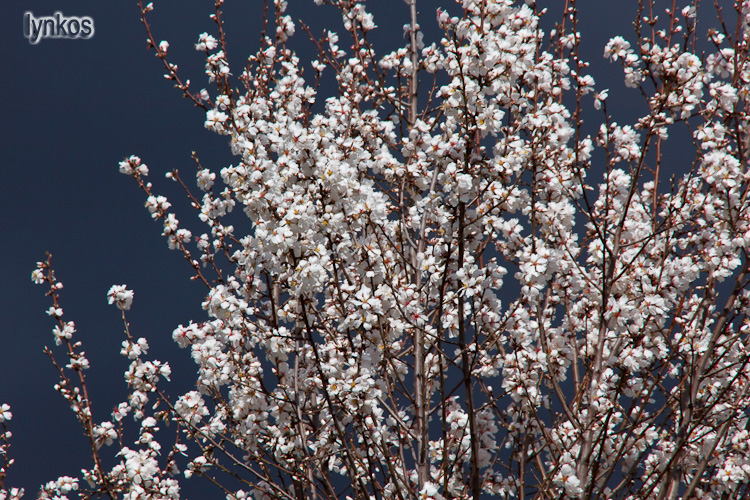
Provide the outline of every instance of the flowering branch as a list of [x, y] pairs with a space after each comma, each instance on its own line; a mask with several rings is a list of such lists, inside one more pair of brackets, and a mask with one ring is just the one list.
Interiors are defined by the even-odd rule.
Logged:
[[[140, 425], [135, 450], [125, 446], [123, 424], [93, 424], [83, 374], [85, 358], [60, 317], [55, 293], [51, 313], [60, 323], [55, 337], [68, 346], [69, 366], [60, 368], [60, 390], [72, 403], [92, 445], [96, 468], [85, 475], [94, 492], [142, 498], [179, 498], [178, 475], [207, 477], [228, 499], [334, 499], [552, 498], [690, 499], [740, 498], [748, 494], [750, 394], [748, 255], [750, 225], [747, 118], [750, 18], [747, 2], [736, 2], [737, 22], [733, 32], [718, 2], [719, 27], [705, 33], [714, 48], [701, 55], [696, 2], [666, 2], [665, 18], [658, 0], [639, 0], [635, 47], [622, 35], [611, 38], [603, 56], [622, 67], [624, 82], [646, 103], [644, 115], [628, 124], [617, 120], [582, 57], [578, 2], [567, 0], [553, 32], [544, 34], [539, 19], [549, 13], [532, 1], [465, 0], [459, 8], [437, 10], [440, 40], [427, 46], [417, 18], [417, 0], [409, 0], [404, 46], [380, 56], [370, 34], [377, 26], [364, 4], [349, 0], [315, 0], [342, 17], [343, 32], [325, 30], [319, 38], [300, 22], [317, 52], [311, 80], [289, 42], [297, 29], [284, 0], [264, 1], [262, 41], [235, 80], [230, 68], [220, 0], [211, 16], [217, 35], [201, 34], [195, 47], [206, 58], [206, 74], [216, 93], [191, 94], [166, 58], [167, 42], [157, 43], [145, 18], [154, 5], [140, 6], [149, 41], [179, 89], [205, 111], [205, 128], [228, 137], [237, 162], [214, 172], [195, 159], [197, 196], [176, 169], [167, 174], [185, 193], [206, 231], [195, 238], [146, 179], [150, 169], [135, 155], [119, 166], [144, 191], [150, 216], [160, 221], [169, 247], [180, 252], [208, 293], [201, 305], [208, 318], [175, 328], [173, 338], [197, 363], [196, 389], [177, 396], [156, 384], [171, 374], [167, 363], [146, 360], [147, 340], [133, 337], [124, 315], [134, 296], [123, 284], [112, 287], [107, 297], [123, 311], [130, 397], [112, 413], [117, 423], [130, 413]], [[119, 440], [118, 465], [107, 473], [96, 458], [102, 445]], [[665, 143], [687, 132], [695, 158], [671, 157]], [[159, 421], [176, 423], [177, 435], [166, 457], [160, 455]], [[44, 489], [57, 496], [78, 488], [74, 478], [61, 478]], [[35, 272], [34, 280], [52, 280], [48, 262]], [[324, 84], [326, 71], [335, 79], [335, 89]], [[153, 396], [163, 410], [146, 407]]]

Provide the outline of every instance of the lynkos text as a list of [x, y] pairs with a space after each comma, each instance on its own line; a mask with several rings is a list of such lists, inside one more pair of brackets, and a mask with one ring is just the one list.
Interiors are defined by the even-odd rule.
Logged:
[[53, 16], [49, 16], [35, 17], [31, 11], [24, 12], [23, 24], [24, 36], [28, 39], [31, 44], [36, 44], [43, 38], [65, 38], [74, 39], [79, 38], [88, 39], [94, 36], [94, 20], [90, 17], [63, 16], [62, 12], [55, 12]]

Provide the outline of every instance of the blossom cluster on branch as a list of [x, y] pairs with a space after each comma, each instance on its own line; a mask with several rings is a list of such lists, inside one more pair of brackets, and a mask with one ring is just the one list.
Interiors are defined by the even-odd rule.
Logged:
[[[205, 72], [214, 89], [194, 92], [167, 58], [168, 42], [157, 42], [146, 19], [154, 5], [140, 6], [150, 43], [176, 87], [205, 112], [205, 128], [226, 136], [237, 163], [215, 170], [198, 165], [195, 195], [175, 169], [166, 176], [182, 186], [196, 211], [198, 231], [187, 230], [165, 197], [154, 193], [144, 161], [133, 155], [119, 165], [145, 191], [147, 211], [162, 225], [169, 247], [183, 255], [207, 293], [202, 306], [209, 318], [175, 328], [172, 337], [198, 365], [195, 389], [179, 396], [168, 392], [169, 364], [148, 358], [148, 340], [132, 336], [125, 315], [135, 295], [123, 285], [113, 286], [106, 297], [123, 311], [129, 397], [101, 424], [90, 412], [84, 374], [89, 365], [71, 322], [65, 322], [50, 261], [40, 263], [31, 278], [50, 287], [55, 343], [67, 349], [68, 365], [59, 366], [59, 390], [77, 416], [90, 441], [94, 465], [78, 478], [63, 477], [42, 487], [41, 497], [65, 499], [74, 489], [87, 498], [178, 499], [183, 478], [206, 477], [226, 499], [407, 499], [512, 498], [735, 499], [750, 495], [750, 300], [747, 253], [750, 242], [748, 99], [750, 92], [750, 1], [716, 8], [720, 29], [697, 30], [697, 1], [681, 6], [659, 0], [639, 0], [635, 39], [616, 35], [603, 48], [603, 55], [622, 68], [625, 83], [643, 100], [644, 115], [631, 123], [619, 123], [607, 111], [608, 90], [598, 89], [578, 51], [582, 41], [575, 0], [567, 0], [556, 28], [546, 34], [539, 25], [545, 11], [535, 1], [465, 0], [435, 12], [443, 37], [432, 44], [417, 22], [417, 0], [407, 0], [406, 46], [381, 56], [369, 40], [378, 20], [355, 0], [315, 0], [343, 18], [342, 30], [317, 36], [288, 13], [286, 0], [268, 2], [261, 45], [243, 67], [230, 68], [220, 0], [216, 0], [215, 35], [201, 34], [194, 48], [205, 55]], [[673, 166], [663, 147], [671, 134], [695, 152], [691, 164]], [[288, 44], [304, 31], [318, 50], [318, 59], [303, 64]], [[118, 448], [115, 467], [107, 470], [100, 455], [108, 444]], [[137, 440], [123, 436], [126, 417], [138, 423]], [[159, 431], [169, 423], [181, 430], [174, 439]], [[19, 491], [2, 489], [1, 499], [18, 499]], [[335, 76], [334, 90], [321, 83], [327, 74]], [[3, 405], [0, 424], [11, 418]], [[3, 458], [8, 435], [0, 439]]]

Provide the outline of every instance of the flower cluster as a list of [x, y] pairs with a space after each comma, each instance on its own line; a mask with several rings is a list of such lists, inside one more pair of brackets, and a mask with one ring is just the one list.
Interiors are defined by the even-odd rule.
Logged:
[[120, 162], [119, 167], [120, 173], [131, 176], [147, 176], [149, 171], [147, 166], [143, 164], [140, 157], [132, 155], [128, 158]]
[[120, 309], [124, 311], [130, 309], [133, 300], [134, 294], [132, 290], [128, 290], [125, 285], [113, 285], [107, 293], [107, 297], [109, 305], [115, 304]]

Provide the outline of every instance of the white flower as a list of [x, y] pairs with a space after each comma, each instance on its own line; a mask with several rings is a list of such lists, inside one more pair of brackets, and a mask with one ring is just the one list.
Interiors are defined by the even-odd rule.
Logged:
[[53, 333], [55, 340], [56, 345], [61, 345], [63, 339], [68, 340], [72, 339], [72, 334], [75, 333], [75, 323], [71, 321], [63, 324], [62, 328], [57, 324], [53, 329]]
[[63, 314], [63, 312], [62, 308], [51, 306], [46, 312], [48, 315], [56, 318], [60, 318]]
[[200, 189], [204, 191], [209, 191], [214, 184], [214, 180], [216, 179], [216, 174], [212, 172], [207, 169], [202, 169], [196, 174], [197, 180], [197, 184]]
[[456, 190], [458, 195], [462, 197], [466, 196], [471, 190], [473, 185], [473, 179], [471, 175], [462, 173], [456, 175], [457, 186]]
[[163, 230], [162, 236], [167, 236], [171, 235], [177, 231], [179, 225], [179, 221], [173, 213], [169, 213], [164, 219]]
[[130, 406], [125, 402], [119, 404], [117, 408], [112, 412], [112, 416], [115, 421], [120, 421], [128, 414], [130, 410]]
[[644, 307], [649, 314], [655, 315], [659, 315], [664, 313], [666, 309], [666, 304], [664, 300], [661, 296], [657, 295], [648, 295], [643, 298], [642, 303]]
[[191, 391], [179, 398], [175, 405], [175, 410], [177, 415], [191, 424], [196, 425], [204, 416], [208, 415], [208, 411], [204, 404], [202, 396], [196, 391]]
[[423, 500], [436, 500], [441, 499], [444, 497], [438, 493], [439, 489], [435, 483], [430, 482], [426, 482], [421, 490], [420, 490], [418, 499]]
[[141, 450], [137, 451], [124, 448], [119, 454], [123, 456], [125, 461], [125, 466], [127, 478], [135, 484], [141, 484], [152, 479], [159, 471], [158, 463], [151, 450]]
[[205, 125], [206, 128], [219, 132], [223, 130], [223, 126], [224, 122], [228, 119], [228, 115], [223, 112], [212, 109], [207, 111]]
[[12, 418], [12, 412], [10, 412], [10, 406], [7, 404], [3, 403], [0, 407], [0, 423], [5, 423], [6, 421], [10, 421]]
[[555, 477], [555, 483], [559, 486], [563, 486], [566, 492], [570, 497], [577, 498], [582, 491], [580, 487], [580, 480], [577, 478], [575, 469], [570, 464], [564, 463], [560, 468]]
[[625, 58], [628, 54], [632, 53], [631, 45], [622, 36], [617, 36], [610, 39], [610, 40], [605, 47], [604, 53], [604, 57], [609, 58], [616, 62], [620, 58]]
[[603, 102], [607, 100], [608, 94], [608, 89], [606, 89], [602, 91], [594, 94], [594, 105], [595, 109], [600, 110]]
[[132, 304], [134, 293], [132, 290], [128, 290], [125, 285], [113, 285], [109, 290], [107, 294], [109, 304], [116, 304], [119, 309], [124, 310], [129, 310]]
[[45, 278], [44, 270], [40, 269], [34, 269], [36, 270], [32, 271], [31, 277], [32, 281], [36, 284], [40, 284], [44, 282]]
[[687, 6], [683, 8], [681, 12], [683, 16], [690, 19], [695, 18], [696, 14], [696, 10], [695, 6]]
[[74, 478], [67, 476], [62, 476], [55, 481], [56, 488], [64, 495], [71, 492], [73, 490], [78, 490], [78, 480]]
[[119, 163], [119, 171], [125, 175], [136, 176], [140, 175], [147, 176], [149, 171], [147, 166], [143, 164], [140, 157], [133, 155]]
[[148, 210], [151, 214], [153, 218], [157, 218], [162, 216], [171, 206], [171, 205], [164, 196], [154, 196], [152, 195], [147, 198], [145, 205]]
[[199, 42], [195, 46], [196, 51], [210, 51], [215, 49], [218, 45], [216, 38], [206, 33], [202, 33], [199, 37]]
[[130, 359], [135, 359], [146, 353], [148, 350], [149, 346], [145, 338], [139, 338], [136, 342], [132, 342], [127, 340], [122, 342], [123, 347], [120, 352], [120, 354], [126, 356]]
[[192, 477], [196, 472], [198, 473], [206, 471], [210, 466], [207, 459], [202, 456], [200, 456], [189, 462], [187, 468], [184, 472], [184, 476], [188, 479]]

